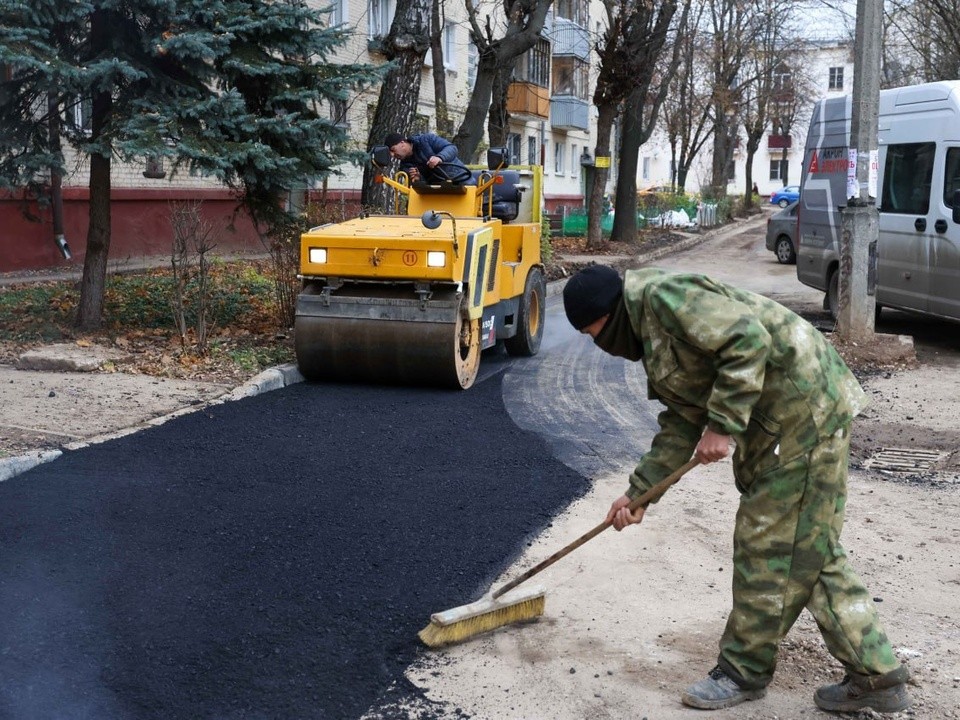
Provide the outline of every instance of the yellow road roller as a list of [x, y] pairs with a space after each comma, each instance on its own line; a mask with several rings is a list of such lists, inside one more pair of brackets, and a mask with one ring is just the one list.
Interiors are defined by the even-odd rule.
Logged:
[[509, 355], [534, 356], [539, 350], [544, 329], [546, 285], [540, 250], [542, 170], [539, 166], [506, 167], [503, 149], [488, 150], [487, 169], [473, 171], [473, 184], [411, 182], [407, 173], [384, 174], [391, 162], [388, 148], [376, 147], [371, 160], [380, 173], [377, 178], [394, 190], [394, 215], [365, 215], [340, 223], [312, 228], [301, 236], [300, 273], [303, 288], [297, 299], [295, 323], [295, 351], [300, 370], [307, 379], [437, 385], [465, 389], [471, 387], [478, 373], [481, 351], [502, 342]]

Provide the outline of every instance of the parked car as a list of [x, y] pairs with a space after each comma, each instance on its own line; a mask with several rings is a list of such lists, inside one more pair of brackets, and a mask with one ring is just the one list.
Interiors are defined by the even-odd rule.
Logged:
[[793, 185], [791, 186], [786, 186], [776, 191], [770, 195], [770, 203], [777, 205], [782, 208], [786, 208], [789, 204], [799, 200], [800, 192], [800, 185]]
[[766, 248], [774, 252], [780, 264], [795, 264], [797, 259], [796, 250], [796, 241], [798, 222], [798, 215], [799, 203], [795, 201], [768, 218], [766, 233]]

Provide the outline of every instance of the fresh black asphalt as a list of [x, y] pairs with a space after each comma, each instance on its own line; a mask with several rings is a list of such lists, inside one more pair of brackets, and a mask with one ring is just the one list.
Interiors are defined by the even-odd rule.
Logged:
[[[98, 720], [154, 718], [358, 718], [389, 691], [416, 692], [403, 682], [403, 671], [422, 650], [415, 637], [433, 612], [477, 599], [538, 530], [588, 487], [588, 480], [554, 459], [544, 440], [514, 425], [504, 407], [500, 374], [465, 392], [344, 385], [303, 384], [183, 416], [155, 428], [71, 453], [0, 485], [0, 718], [16, 720]], [[436, 708], [437, 718], [460, 715], [456, 708]]]

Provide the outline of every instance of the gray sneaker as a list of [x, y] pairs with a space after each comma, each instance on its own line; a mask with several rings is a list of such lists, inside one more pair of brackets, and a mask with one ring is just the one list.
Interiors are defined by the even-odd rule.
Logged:
[[817, 690], [814, 697], [815, 703], [820, 709], [836, 712], [852, 712], [868, 708], [881, 713], [892, 713], [904, 710], [911, 706], [912, 699], [906, 688], [906, 680], [909, 676], [905, 668], [901, 666], [898, 670], [879, 676], [865, 676], [853, 674], [847, 674], [840, 683], [824, 686]]
[[746, 689], [741, 687], [718, 666], [709, 671], [708, 677], [688, 687], [681, 695], [681, 702], [690, 707], [712, 710], [731, 707], [746, 701], [761, 699], [766, 695], [766, 688], [752, 689]]

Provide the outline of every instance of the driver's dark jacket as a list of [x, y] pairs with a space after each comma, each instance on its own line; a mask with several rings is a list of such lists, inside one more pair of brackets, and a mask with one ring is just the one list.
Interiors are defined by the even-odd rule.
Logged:
[[[413, 167], [418, 169], [423, 180], [429, 183], [436, 183], [448, 180], [459, 183], [463, 183], [469, 180], [471, 176], [470, 171], [458, 157], [456, 146], [445, 139], [433, 133], [425, 133], [412, 136], [410, 140], [413, 150], [412, 156], [400, 162], [400, 169], [406, 171]], [[426, 165], [431, 156], [441, 157], [442, 162], [438, 169], [431, 169]]]

